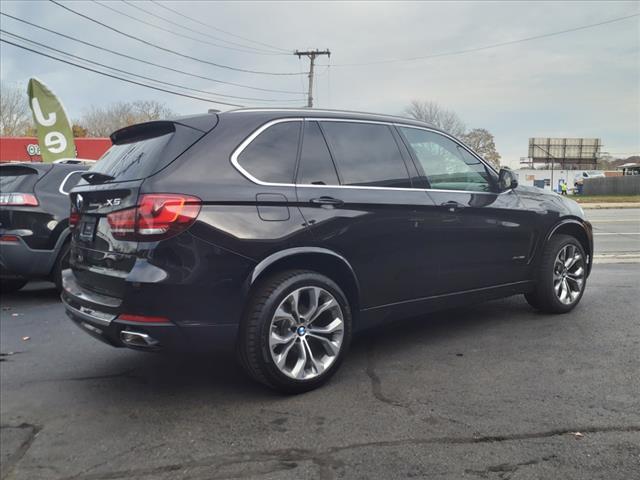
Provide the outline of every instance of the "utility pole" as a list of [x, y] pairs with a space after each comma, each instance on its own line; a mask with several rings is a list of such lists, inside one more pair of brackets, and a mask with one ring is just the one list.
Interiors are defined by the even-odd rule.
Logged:
[[308, 75], [308, 98], [307, 107], [312, 108], [313, 106], [313, 85], [314, 75], [315, 57], [322, 55], [326, 55], [330, 58], [331, 53], [328, 49], [326, 50], [320, 50], [316, 49], [316, 50], [301, 51], [297, 50], [293, 53], [300, 58], [304, 55], [310, 59], [310, 67]]

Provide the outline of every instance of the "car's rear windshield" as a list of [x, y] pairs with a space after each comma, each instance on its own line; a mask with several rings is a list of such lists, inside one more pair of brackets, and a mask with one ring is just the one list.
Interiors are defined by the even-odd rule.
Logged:
[[113, 177], [119, 181], [131, 180], [144, 178], [153, 173], [156, 169], [160, 155], [172, 138], [175, 133], [171, 133], [157, 137], [137, 142], [118, 145], [113, 145], [99, 160], [89, 171], [105, 174]]
[[145, 138], [130, 142], [124, 141], [115, 144], [87, 171], [107, 175], [117, 182], [124, 181], [143, 179], [158, 172], [174, 160], [183, 152], [204, 135], [202, 131], [175, 123], [175, 130], [168, 133], [164, 129], [160, 135]]
[[39, 177], [39, 173], [37, 169], [26, 166], [18, 165], [3, 165], [0, 169], [0, 192], [5, 193], [24, 193], [33, 192], [34, 186]]

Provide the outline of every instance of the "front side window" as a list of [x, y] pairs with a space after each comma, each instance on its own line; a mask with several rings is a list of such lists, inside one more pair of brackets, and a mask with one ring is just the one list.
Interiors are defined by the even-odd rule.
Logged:
[[254, 177], [263, 182], [276, 183], [293, 183], [294, 174], [298, 148], [300, 125], [299, 121], [280, 122], [269, 127], [258, 135], [242, 152], [238, 159], [238, 163]]
[[344, 185], [355, 185], [393, 187], [411, 187], [407, 170], [396, 142], [390, 129], [387, 125], [350, 122], [325, 122], [320, 122], [321, 126], [334, 158], [338, 172]]
[[338, 177], [328, 148], [322, 133], [316, 121], [310, 121], [305, 124], [303, 142], [297, 180], [297, 184], [334, 185], [339, 185]]
[[485, 165], [459, 145], [448, 138], [435, 132], [406, 127], [399, 128], [407, 140], [426, 176], [432, 189], [447, 190], [477, 191], [488, 192], [492, 191], [493, 180]]

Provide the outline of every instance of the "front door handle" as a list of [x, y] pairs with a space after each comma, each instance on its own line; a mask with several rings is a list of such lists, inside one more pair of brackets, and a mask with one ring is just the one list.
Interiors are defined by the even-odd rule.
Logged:
[[344, 204], [344, 201], [333, 197], [327, 196], [321, 196], [323, 197], [315, 198], [311, 199], [310, 202], [314, 204], [323, 205], [340, 206]]
[[451, 212], [459, 211], [460, 210], [466, 207], [462, 204], [456, 201], [448, 201], [443, 203], [442, 202], [441, 206], [445, 207]]

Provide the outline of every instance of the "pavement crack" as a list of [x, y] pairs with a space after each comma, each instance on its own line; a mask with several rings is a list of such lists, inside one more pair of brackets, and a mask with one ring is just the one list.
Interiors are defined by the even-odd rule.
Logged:
[[[256, 464], [256, 473], [272, 473], [294, 469], [301, 462], [306, 461], [314, 463], [319, 469], [319, 479], [330, 480], [336, 477], [336, 471], [343, 467], [343, 462], [334, 456], [339, 453], [351, 450], [374, 447], [378, 448], [433, 444], [454, 445], [517, 441], [539, 439], [567, 435], [567, 441], [575, 441], [572, 434], [578, 430], [584, 434], [607, 433], [640, 432], [640, 425], [626, 426], [575, 427], [536, 432], [515, 434], [466, 437], [413, 438], [393, 440], [356, 443], [315, 450], [296, 448], [222, 454], [187, 462], [144, 468], [135, 468], [115, 471], [74, 475], [69, 477], [64, 477], [57, 480], [111, 480], [152, 476], [179, 471], [184, 469], [205, 468], [216, 470], [213, 476], [207, 476], [209, 480], [246, 476], [246, 469], [242, 471], [244, 475], [237, 475], [233, 468], [250, 464]], [[520, 467], [541, 461], [537, 459], [516, 464], [502, 464], [487, 467], [486, 473], [508, 473]], [[473, 473], [484, 473], [485, 469]], [[550, 460], [553, 456], [541, 460]]]
[[392, 399], [385, 395], [382, 388], [382, 382], [376, 370], [374, 348], [373, 344], [371, 343], [367, 346], [366, 357], [367, 361], [365, 371], [371, 382], [372, 394], [380, 402], [396, 407], [401, 407], [406, 408], [406, 405], [398, 401]]
[[1, 479], [5, 479], [9, 476], [16, 466], [24, 456], [31, 446], [42, 427], [33, 424], [25, 423], [17, 425], [0, 425], [0, 430], [5, 429], [26, 429], [30, 432], [27, 437], [19, 446], [8, 458], [3, 466]]

